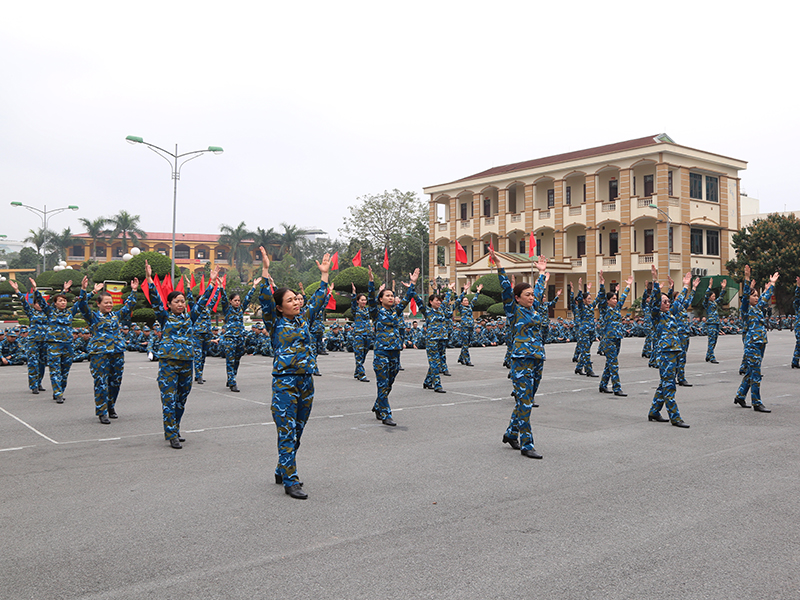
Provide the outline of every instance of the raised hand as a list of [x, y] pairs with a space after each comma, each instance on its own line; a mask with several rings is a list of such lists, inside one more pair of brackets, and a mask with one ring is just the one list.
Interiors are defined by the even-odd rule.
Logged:
[[262, 257], [262, 269], [266, 269], [268, 270], [270, 263], [269, 257], [263, 246], [259, 246], [259, 250]]
[[357, 291], [354, 283], [351, 283], [352, 293], [355, 297]]
[[631, 274], [626, 280], [626, 284], [629, 289], [632, 284], [633, 280], [633, 276]]
[[34, 279], [29, 277], [30, 285], [31, 283], [29, 291], [30, 293], [34, 293], [35, 292], [37, 288], [36, 283]]
[[65, 293], [69, 291], [72, 285], [73, 281], [71, 280], [68, 281], [64, 283], [63, 292]]
[[[674, 288], [674, 281], [668, 273], [668, 278], [669, 286], [671, 289]], [[684, 280], [684, 285], [686, 285], [686, 283]]]
[[745, 280], [750, 280], [751, 278], [751, 270], [749, 265], [745, 265], [744, 268], [744, 276]]
[[653, 281], [657, 281], [658, 279], [658, 271], [655, 265], [656, 264], [651, 264], [651, 273]]
[[327, 275], [330, 269], [330, 263], [331, 261], [329, 253], [325, 253], [323, 257], [322, 262], [316, 260], [316, 263], [322, 275]]
[[489, 247], [489, 253], [490, 257], [498, 269], [501, 269], [502, 267], [499, 261], [493, 248]]
[[374, 282], [374, 277], [371, 265], [368, 266], [369, 275], [369, 279], [367, 279], [371, 282]]
[[605, 282], [602, 269], [600, 270], [598, 274], [598, 281], [600, 285], [604, 285]]
[[218, 278], [219, 274], [220, 267], [219, 266], [215, 266], [210, 272], [210, 276], [209, 280], [210, 284], [215, 284]]
[[769, 281], [770, 285], [774, 285], [778, 279], [779, 277], [779, 272], [775, 272], [770, 278]]
[[727, 280], [723, 278], [721, 284], [721, 290], [726, 290]]
[[536, 264], [538, 270], [539, 270], [540, 274], [545, 272], [546, 271], [547, 263], [547, 259], [545, 256], [541, 255], [538, 260]]
[[254, 279], [253, 286], [254, 287], [255, 287], [262, 281], [262, 277], [257, 277], [259, 278]]
[[8, 281], [10, 286], [14, 289], [15, 293], [19, 293], [19, 286], [17, 282], [15, 280], [9, 279]]
[[131, 283], [131, 287], [133, 292], [137, 292], [139, 285], [139, 281], [137, 277], [134, 277]]
[[556, 296], [561, 296], [562, 292], [563, 292], [563, 288], [559, 288], [556, 293]]
[[714, 280], [712, 276], [709, 280], [708, 288], [710, 289], [713, 288], [713, 284]]
[[93, 288], [93, 293], [96, 294], [103, 290], [104, 286], [104, 283], [100, 282], [101, 283], [96, 283]]
[[87, 289], [88, 285], [88, 276], [84, 276], [81, 283], [81, 289], [85, 291]]
[[[476, 289], [478, 294], [480, 294], [480, 293], [483, 288], [483, 284], [479, 284]], [[798, 279], [800, 279], [799, 277]]]
[[700, 282], [700, 281], [699, 277], [695, 277], [695, 278], [692, 283], [692, 290], [695, 291], [698, 286]]
[[[688, 288], [690, 282], [692, 277], [691, 271], [687, 271], [683, 278], [683, 287]], [[675, 283], [670, 279], [670, 287], [674, 287], [673, 284]]]
[[152, 276], [152, 268], [148, 261], [146, 259], [145, 261], [145, 267], [146, 281], [148, 284], [152, 282], [153, 281]]
[[409, 279], [412, 284], [416, 285], [417, 282], [420, 274], [420, 271], [418, 267], [414, 272], [409, 274]]

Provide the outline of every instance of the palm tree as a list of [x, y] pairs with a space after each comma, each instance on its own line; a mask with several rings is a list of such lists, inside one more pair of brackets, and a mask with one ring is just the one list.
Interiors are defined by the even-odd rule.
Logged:
[[263, 246], [272, 259], [276, 258], [281, 246], [281, 235], [272, 228], [265, 230], [259, 227], [253, 234], [254, 241], [252, 245], [252, 250], [258, 250], [259, 246]]
[[230, 247], [229, 264], [234, 265], [241, 278], [243, 271], [243, 265], [252, 263], [252, 257], [250, 253], [249, 244], [244, 243], [253, 239], [254, 234], [247, 230], [245, 222], [241, 222], [235, 229], [225, 224], [220, 225], [220, 230], [222, 234], [219, 238], [219, 243]]
[[96, 254], [96, 245], [99, 240], [104, 239], [110, 232], [105, 228], [109, 223], [109, 219], [102, 217], [98, 217], [97, 219], [91, 220], [84, 218], [79, 219], [80, 222], [86, 230], [87, 233], [91, 239], [91, 253], [90, 258], [93, 259]]
[[136, 215], [131, 215], [122, 209], [118, 214], [108, 219], [108, 223], [115, 226], [110, 235], [111, 239], [115, 239], [121, 235], [122, 237], [122, 249], [123, 253], [127, 253], [128, 247], [127, 240], [128, 236], [134, 244], [140, 239], [147, 238], [146, 234], [139, 226], [140, 216]]
[[281, 223], [281, 227], [284, 227], [284, 232], [281, 237], [281, 244], [280, 251], [282, 255], [290, 254], [295, 255], [298, 246], [304, 238], [307, 232], [307, 231], [293, 225], [289, 225], [285, 223]]
[[61, 234], [53, 233], [48, 235], [48, 246], [51, 251], [57, 254], [57, 260], [61, 259], [66, 260], [70, 249], [74, 243], [75, 239], [71, 231], [71, 228], [68, 227], [63, 230]]
[[[36, 230], [30, 229], [29, 231], [30, 235], [22, 241], [25, 243], [31, 243], [36, 247], [37, 255], [43, 251], [46, 252], [49, 241], [53, 234], [52, 232], [43, 228], [40, 228]], [[37, 274], [39, 267], [37, 263]]]

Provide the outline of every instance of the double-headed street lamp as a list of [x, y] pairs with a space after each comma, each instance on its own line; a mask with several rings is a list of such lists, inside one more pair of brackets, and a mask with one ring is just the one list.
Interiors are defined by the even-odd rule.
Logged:
[[23, 207], [39, 215], [42, 220], [43, 228], [43, 243], [42, 248], [43, 252], [42, 265], [42, 273], [46, 270], [47, 235], [48, 229], [48, 221], [50, 217], [61, 212], [69, 210], [77, 211], [79, 207], [75, 205], [70, 205], [66, 207], [56, 209], [48, 210], [46, 205], [41, 209], [24, 204], [21, 202], [10, 202], [11, 206], [18, 207]]
[[[183, 164], [208, 152], [215, 154], [223, 154], [223, 148], [216, 146], [209, 146], [207, 149], [178, 154], [178, 145], [176, 144], [174, 153], [144, 141], [143, 138], [136, 136], [127, 136], [126, 139], [130, 144], [143, 144], [151, 150], [163, 158], [169, 163], [172, 170], [172, 178], [174, 182], [173, 191], [173, 218], [172, 235], [171, 258], [171, 278], [175, 276], [175, 255], [177, 192], [177, 183], [180, 177], [180, 170]], [[180, 159], [185, 159], [179, 162]]]

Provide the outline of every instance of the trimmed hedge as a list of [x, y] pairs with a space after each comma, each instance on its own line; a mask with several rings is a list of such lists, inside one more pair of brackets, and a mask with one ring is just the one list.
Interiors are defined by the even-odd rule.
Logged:
[[487, 309], [488, 314], [494, 316], [504, 316], [505, 314], [504, 305], [501, 301], [497, 303], [493, 304]]
[[132, 311], [131, 316], [131, 321], [137, 323], [144, 323], [151, 327], [155, 321], [155, 311], [151, 308], [140, 308]]
[[120, 280], [130, 282], [134, 277], [138, 277], [139, 281], [144, 281], [145, 277], [145, 260], [149, 263], [152, 268], [153, 272], [161, 278], [170, 273], [171, 263], [171, 259], [157, 252], [142, 252], [128, 261], [123, 263], [123, 266], [119, 274]]
[[120, 273], [124, 264], [122, 261], [110, 261], [99, 266], [96, 270], [93, 276], [93, 283], [101, 283], [108, 280], [113, 281], [122, 281]]
[[502, 293], [502, 289], [500, 285], [498, 274], [488, 274], [477, 279], [470, 289], [473, 293], [477, 291], [477, 286], [482, 284], [483, 286], [481, 294], [494, 298], [496, 302], [501, 300]]

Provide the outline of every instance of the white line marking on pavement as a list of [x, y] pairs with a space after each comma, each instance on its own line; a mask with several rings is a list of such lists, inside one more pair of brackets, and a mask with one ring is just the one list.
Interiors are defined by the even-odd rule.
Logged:
[[36, 429], [32, 426], [1, 407], [0, 406], [0, 410], [20, 423], [27, 427], [32, 431], [47, 440], [54, 444], [58, 445], [59, 443]]

